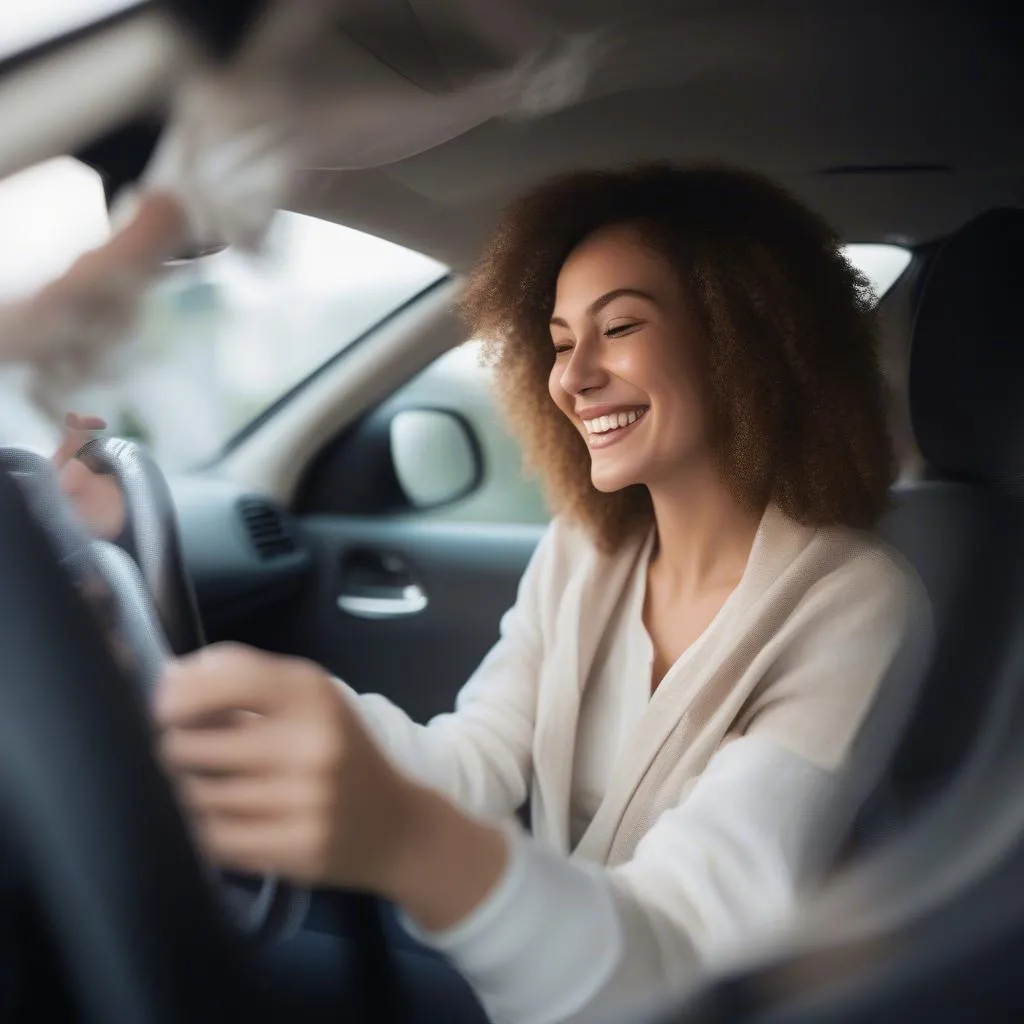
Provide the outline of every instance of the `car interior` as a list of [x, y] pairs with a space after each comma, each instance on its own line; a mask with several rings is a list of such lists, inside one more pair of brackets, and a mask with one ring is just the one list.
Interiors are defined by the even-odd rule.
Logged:
[[[775, 4], [598, 0], [380, 0], [353, 4], [336, 22], [338, 52], [352, 62], [354, 89], [444, 91], [511, 62], [561, 33], [599, 30], [612, 42], [581, 103], [531, 122], [490, 121], [422, 154], [373, 170], [311, 172], [292, 212], [366, 233], [435, 260], [413, 292], [247, 419], [214, 454], [191, 466], [166, 466], [135, 437], [92, 439], [79, 458], [119, 483], [130, 524], [117, 545], [96, 543], [60, 514], [45, 463], [18, 444], [0, 447], [0, 637], [8, 667], [0, 676], [0, 871], [10, 927], [2, 930], [3, 1020], [188, 1021], [265, 1019], [245, 971], [250, 943], [304, 928], [338, 927], [332, 893], [304, 891], [276, 879], [213, 878], [198, 858], [149, 747], [145, 700], [162, 658], [228, 639], [315, 660], [359, 690], [383, 693], [421, 722], [445, 710], [491, 645], [549, 515], [479, 380], [464, 367], [470, 345], [454, 309], [465, 277], [504, 204], [533, 182], [560, 170], [657, 160], [722, 162], [766, 171], [838, 226], [847, 242], [902, 250], [907, 264], [875, 292], [900, 475], [879, 531], [916, 569], [931, 602], [930, 635], [891, 667], [863, 745], [864, 805], [848, 835], [837, 836], [835, 864], [788, 929], [726, 971], [688, 980], [607, 1022], [833, 1022], [1013, 1020], [1024, 1014], [1019, 962], [1024, 940], [1024, 401], [1024, 13], [1000, 0], [939, 4], [915, 0]], [[225, 60], [253, 25], [260, 3], [125, 2], [0, 55], [0, 177], [66, 154], [99, 173], [108, 200], [140, 176], [161, 130], [184, 39]], [[371, 915], [362, 922], [368, 986], [377, 988], [378, 1019], [388, 1020], [386, 956]], [[96, 602], [107, 609], [108, 630], [96, 630]]]

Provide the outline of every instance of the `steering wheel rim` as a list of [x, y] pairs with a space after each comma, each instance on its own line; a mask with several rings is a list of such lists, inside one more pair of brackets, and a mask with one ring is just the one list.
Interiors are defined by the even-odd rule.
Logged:
[[205, 645], [205, 636], [194, 588], [185, 564], [172, 494], [164, 475], [152, 458], [134, 441], [104, 435], [91, 439], [81, 447], [75, 457], [96, 473], [111, 475], [116, 479], [126, 504], [126, 525], [116, 542], [133, 558], [139, 569], [171, 650], [177, 655], [189, 653]]
[[213, 894], [207, 871], [196, 853], [168, 781], [154, 760], [144, 697], [116, 661], [91, 610], [69, 577], [69, 561], [92, 542], [66, 517], [58, 543], [50, 523], [40, 523], [31, 481], [16, 481], [5, 468], [0, 481], [0, 650], [4, 650], [5, 670], [0, 673], [0, 808], [5, 836], [15, 847], [15, 864], [25, 872], [46, 918], [57, 954], [70, 977], [72, 992], [89, 1019], [149, 1022], [260, 1019], [247, 943]]
[[[24, 491], [45, 529], [63, 552], [66, 565], [80, 584], [92, 592], [90, 602], [106, 622], [107, 642], [122, 648], [122, 664], [147, 700], [169, 654], [185, 653], [203, 637], [193, 587], [185, 569], [171, 491], [160, 469], [138, 444], [118, 438], [96, 438], [82, 447], [83, 460], [93, 471], [113, 475], [126, 502], [127, 528], [115, 544], [90, 539], [71, 517], [47, 459], [35, 453], [10, 447], [0, 449], [0, 465], [15, 472], [25, 484]], [[223, 872], [219, 886], [226, 904], [241, 931], [263, 941], [283, 939], [300, 929], [309, 908], [309, 891], [289, 885], [270, 875], [259, 879]], [[100, 607], [105, 601], [117, 605], [116, 612]], [[177, 643], [166, 636], [169, 625]]]

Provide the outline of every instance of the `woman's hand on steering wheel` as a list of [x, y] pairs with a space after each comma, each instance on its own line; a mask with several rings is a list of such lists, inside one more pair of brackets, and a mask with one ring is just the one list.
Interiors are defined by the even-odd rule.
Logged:
[[425, 929], [439, 932], [464, 919], [498, 883], [509, 863], [510, 849], [506, 832], [465, 814], [443, 796], [405, 776], [389, 761], [365, 727], [352, 700], [329, 674], [312, 662], [270, 654], [236, 644], [220, 644], [176, 660], [166, 669], [157, 694], [156, 717], [163, 730], [160, 752], [193, 823], [198, 844], [222, 867], [259, 874], [280, 875], [290, 881], [371, 891], [400, 905]]
[[95, 472], [75, 456], [96, 431], [105, 429], [108, 423], [100, 417], [69, 413], [66, 418], [64, 438], [51, 458], [58, 475], [61, 487], [73, 505], [77, 514], [93, 536], [105, 540], [113, 540], [123, 533], [126, 520], [126, 507], [125, 500], [117, 481], [112, 475]]
[[160, 752], [195, 828], [197, 843], [220, 867], [237, 871], [281, 876], [293, 882], [386, 890], [394, 862], [407, 848], [405, 832], [419, 787], [394, 769], [365, 729], [355, 708], [327, 672], [306, 660], [273, 655], [235, 644], [216, 644], [170, 664], [157, 692], [156, 715], [163, 732]]

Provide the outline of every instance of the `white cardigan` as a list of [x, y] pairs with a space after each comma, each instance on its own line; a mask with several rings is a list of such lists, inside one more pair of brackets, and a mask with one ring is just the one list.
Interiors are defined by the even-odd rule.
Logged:
[[920, 587], [898, 560], [874, 538], [852, 530], [803, 528], [771, 506], [762, 518], [742, 580], [711, 624], [662, 680], [616, 763], [610, 786], [576, 848], [569, 849], [574, 755], [582, 691], [600, 667], [592, 664], [602, 636], [623, 591], [641, 568], [642, 538], [612, 556], [601, 554], [580, 530], [558, 519], [545, 534], [521, 582], [517, 603], [501, 621], [501, 638], [460, 693], [455, 711], [420, 727], [382, 696], [364, 695], [357, 699], [365, 721], [399, 765], [484, 819], [505, 822], [530, 797], [534, 838], [515, 833], [510, 869], [482, 906], [446, 934], [423, 936], [462, 969], [494, 1021], [539, 1024], [568, 1020], [585, 1008], [648, 995], [657, 987], [681, 985], [750, 934], [782, 919], [815, 869], [823, 830], [837, 816], [842, 765], [915, 608], [923, 608]]

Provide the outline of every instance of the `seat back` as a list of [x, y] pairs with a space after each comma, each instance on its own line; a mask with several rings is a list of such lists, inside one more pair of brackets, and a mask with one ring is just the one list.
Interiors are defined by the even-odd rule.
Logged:
[[[916, 571], [928, 595], [934, 632], [934, 646], [910, 717], [878, 794], [862, 813], [859, 830], [862, 841], [872, 829], [898, 829], [921, 808], [944, 791], [968, 755], [991, 697], [997, 668], [1018, 631], [1024, 630], [1024, 574], [1019, 531], [1024, 522], [1024, 505], [1011, 496], [966, 482], [928, 480], [896, 491], [892, 508], [880, 525], [884, 538], [902, 553]], [[870, 829], [865, 824], [870, 814], [876, 818]], [[884, 815], [878, 815], [879, 800], [884, 801]]]
[[[879, 793], [862, 815], [858, 831], [865, 837], [869, 817], [896, 827], [944, 790], [965, 760], [991, 696], [992, 681], [1009, 644], [1024, 631], [1024, 570], [1020, 536], [1024, 521], [1024, 243], [1024, 210], [998, 210], [985, 214], [958, 232], [940, 249], [923, 285], [915, 318], [910, 367], [910, 414], [917, 442], [930, 468], [929, 479], [896, 490], [892, 508], [881, 524], [882, 535], [911, 562], [928, 592], [936, 640], [917, 703]], [[881, 799], [886, 813], [878, 814]]]

